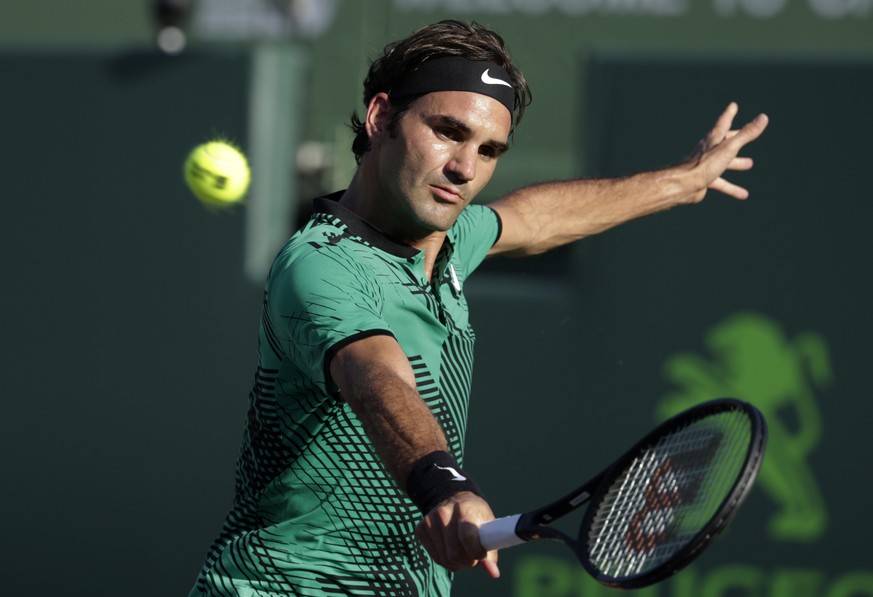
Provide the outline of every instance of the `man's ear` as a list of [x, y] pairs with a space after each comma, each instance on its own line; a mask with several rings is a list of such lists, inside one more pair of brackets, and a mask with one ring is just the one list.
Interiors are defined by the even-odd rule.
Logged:
[[365, 127], [371, 143], [377, 142], [380, 137], [387, 133], [388, 122], [391, 108], [391, 104], [387, 93], [381, 92], [374, 95], [371, 99], [368, 105], [365, 121]]

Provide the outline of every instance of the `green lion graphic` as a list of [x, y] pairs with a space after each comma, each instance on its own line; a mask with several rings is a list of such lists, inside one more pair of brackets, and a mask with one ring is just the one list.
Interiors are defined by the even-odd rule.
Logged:
[[827, 509], [806, 458], [821, 440], [822, 422], [813, 390], [829, 386], [832, 376], [828, 349], [823, 339], [815, 333], [802, 333], [790, 341], [776, 322], [760, 314], [746, 312], [734, 315], [715, 326], [705, 337], [705, 344], [712, 357], [708, 359], [694, 354], [680, 353], [667, 360], [664, 369], [666, 377], [682, 389], [665, 396], [657, 408], [657, 416], [663, 419], [697, 403], [721, 396], [737, 397], [755, 404], [767, 418], [769, 430], [767, 455], [759, 477], [759, 484], [781, 508], [769, 521], [769, 532], [775, 540], [809, 542], [820, 537], [827, 527]]

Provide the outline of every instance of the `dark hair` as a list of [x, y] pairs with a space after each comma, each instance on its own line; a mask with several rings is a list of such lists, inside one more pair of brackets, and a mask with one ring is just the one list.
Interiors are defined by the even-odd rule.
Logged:
[[[378, 92], [389, 92], [403, 77], [406, 73], [433, 58], [449, 56], [460, 56], [471, 60], [492, 62], [503, 68], [509, 75], [515, 91], [515, 112], [512, 131], [517, 127], [522, 118], [525, 107], [531, 102], [532, 94], [522, 73], [513, 63], [500, 35], [476, 23], [466, 23], [455, 20], [445, 20], [418, 29], [406, 38], [387, 45], [382, 56], [372, 62], [364, 82], [363, 102], [366, 107]], [[356, 113], [352, 113], [350, 126], [355, 134], [352, 149], [358, 164], [370, 147], [370, 142], [363, 123]], [[393, 135], [401, 118], [419, 96], [412, 96], [393, 101], [388, 124], [388, 132]]]

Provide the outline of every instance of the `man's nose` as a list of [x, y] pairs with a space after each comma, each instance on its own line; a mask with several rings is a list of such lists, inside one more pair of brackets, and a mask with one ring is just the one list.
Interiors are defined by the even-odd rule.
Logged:
[[449, 173], [464, 182], [472, 181], [475, 177], [478, 158], [478, 154], [475, 148], [470, 146], [463, 146], [458, 149], [447, 164], [447, 169]]

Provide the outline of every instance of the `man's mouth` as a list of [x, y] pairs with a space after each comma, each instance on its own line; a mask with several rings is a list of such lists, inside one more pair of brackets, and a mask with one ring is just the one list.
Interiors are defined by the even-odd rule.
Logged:
[[435, 198], [441, 201], [455, 204], [456, 203], [464, 203], [464, 197], [450, 187], [435, 185], [430, 185], [431, 191]]

